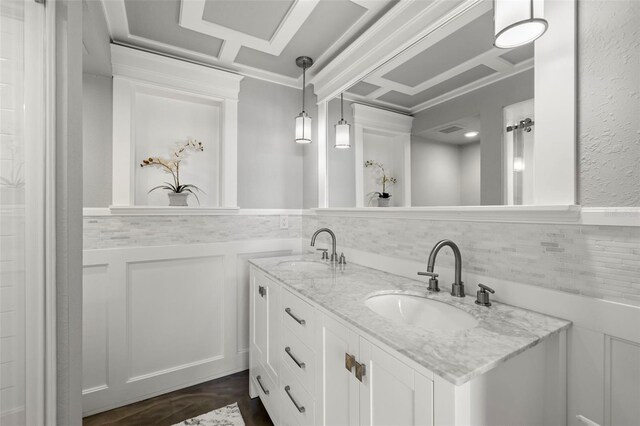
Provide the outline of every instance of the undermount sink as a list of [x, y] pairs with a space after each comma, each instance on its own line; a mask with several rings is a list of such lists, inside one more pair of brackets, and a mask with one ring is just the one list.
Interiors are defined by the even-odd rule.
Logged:
[[279, 263], [278, 266], [279, 267], [296, 271], [323, 271], [329, 269], [329, 264], [322, 262], [316, 261], [298, 260], [293, 261], [284, 261]]
[[430, 330], [441, 330], [460, 331], [475, 327], [479, 323], [476, 319], [466, 312], [451, 305], [423, 297], [404, 294], [383, 294], [370, 297], [364, 302], [367, 307], [378, 314], [386, 318]]

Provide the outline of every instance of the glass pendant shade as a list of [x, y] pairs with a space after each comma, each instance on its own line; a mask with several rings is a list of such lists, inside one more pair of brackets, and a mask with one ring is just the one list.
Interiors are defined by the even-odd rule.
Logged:
[[307, 113], [303, 111], [296, 117], [295, 122], [295, 139], [296, 143], [303, 144], [307, 144], [311, 143], [311, 126], [312, 120]]
[[346, 148], [350, 148], [350, 125], [346, 121], [342, 119], [335, 126], [335, 148], [345, 149]]
[[494, 0], [494, 14], [495, 36], [494, 45], [499, 48], [512, 48], [524, 45], [532, 42], [544, 34], [548, 26], [548, 22], [544, 19], [543, 0]]

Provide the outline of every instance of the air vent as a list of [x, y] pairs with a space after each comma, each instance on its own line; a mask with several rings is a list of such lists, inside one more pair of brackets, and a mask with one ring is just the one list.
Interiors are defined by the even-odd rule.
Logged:
[[453, 125], [439, 130], [440, 133], [448, 134], [462, 130], [463, 130], [463, 128], [458, 126]]

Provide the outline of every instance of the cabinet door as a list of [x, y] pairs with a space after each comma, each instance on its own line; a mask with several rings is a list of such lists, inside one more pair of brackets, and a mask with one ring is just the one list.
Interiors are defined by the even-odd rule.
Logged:
[[266, 358], [267, 346], [268, 313], [267, 306], [266, 289], [263, 284], [264, 278], [260, 272], [252, 268], [250, 278], [250, 348], [251, 362], [253, 366], [256, 362], [264, 363]]
[[266, 290], [266, 318], [267, 336], [265, 357], [263, 362], [266, 371], [273, 379], [278, 384], [280, 357], [280, 336], [282, 327], [281, 304], [281, 289], [280, 285], [270, 279], [265, 277], [262, 281], [262, 285]]
[[360, 425], [381, 426], [393, 425], [397, 426], [433, 425], [433, 386], [431, 381], [389, 354], [363, 338], [360, 338], [360, 362], [365, 363], [366, 369], [360, 389]]
[[250, 299], [251, 321], [250, 331], [251, 339], [251, 362], [253, 366], [257, 361], [263, 365], [266, 373], [270, 375], [274, 382], [278, 383], [279, 345], [279, 336], [282, 325], [280, 309], [280, 286], [259, 271], [251, 270], [251, 290]]
[[319, 336], [321, 350], [319, 352], [321, 359], [318, 378], [316, 395], [319, 402], [317, 413], [318, 424], [330, 426], [359, 425], [359, 383], [352, 372], [348, 371], [345, 366], [345, 357], [347, 353], [353, 355], [357, 360], [359, 340], [358, 336], [340, 323], [322, 314]]

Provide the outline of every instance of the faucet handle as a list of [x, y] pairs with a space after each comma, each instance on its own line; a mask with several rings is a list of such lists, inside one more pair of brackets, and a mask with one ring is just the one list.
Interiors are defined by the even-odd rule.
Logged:
[[322, 251], [322, 260], [328, 260], [329, 258], [328, 253], [328, 249], [318, 248], [317, 251]]
[[346, 260], [344, 253], [341, 253], [340, 257], [339, 258], [339, 264], [344, 265], [347, 263]]
[[417, 274], [421, 276], [427, 276], [432, 277], [429, 279], [428, 290], [434, 292], [438, 292], [440, 291], [437, 277], [440, 276], [436, 273], [430, 272], [418, 272]]
[[489, 293], [495, 294], [495, 290], [481, 283], [479, 283], [480, 290], [477, 291], [477, 299], [475, 302], [476, 304], [487, 307], [491, 305]]
[[422, 276], [428, 276], [432, 278], [433, 279], [437, 278], [439, 275], [439, 274], [431, 272], [418, 272], [417, 275]]

